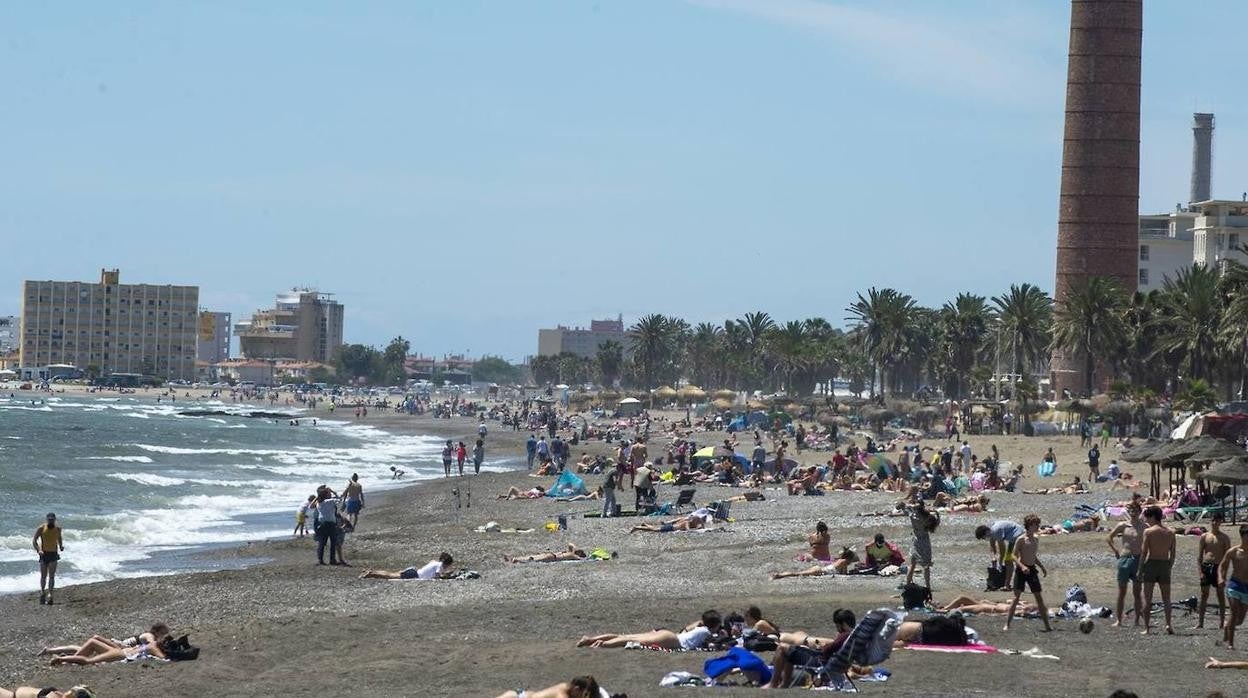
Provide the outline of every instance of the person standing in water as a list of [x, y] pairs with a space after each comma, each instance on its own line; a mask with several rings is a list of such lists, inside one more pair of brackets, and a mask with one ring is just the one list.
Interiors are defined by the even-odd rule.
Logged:
[[40, 604], [52, 605], [55, 585], [55, 575], [60, 557], [58, 553], [64, 551], [62, 529], [58, 526], [55, 513], [49, 512], [46, 517], [46, 522], [38, 527], [33, 538], [32, 545], [40, 560]]
[[363, 489], [359, 482], [359, 478], [358, 474], [353, 474], [344, 491], [343, 496], [345, 500], [345, 511], [350, 522], [353, 528], [358, 524], [358, 516], [364, 505], [364, 500]]

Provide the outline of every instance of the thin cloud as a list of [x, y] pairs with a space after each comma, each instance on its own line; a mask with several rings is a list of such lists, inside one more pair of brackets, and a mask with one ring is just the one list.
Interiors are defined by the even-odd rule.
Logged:
[[883, 69], [890, 78], [913, 86], [1022, 106], [1049, 103], [1063, 88], [1066, 30], [1008, 3], [1011, 13], [992, 16], [956, 17], [918, 12], [900, 12], [815, 0], [686, 0], [692, 4], [710, 9], [735, 12], [827, 36]]

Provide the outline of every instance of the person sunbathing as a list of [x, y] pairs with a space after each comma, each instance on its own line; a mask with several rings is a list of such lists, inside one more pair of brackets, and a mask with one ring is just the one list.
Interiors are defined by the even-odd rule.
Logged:
[[632, 634], [605, 634], [593, 636], [583, 636], [577, 643], [576, 647], [607, 648], [620, 648], [632, 643], [672, 650], [694, 650], [701, 649], [713, 638], [722, 634], [722, 618], [718, 612], [711, 610], [703, 613], [700, 621], [685, 628], [679, 633], [664, 629]]
[[1203, 667], [1207, 669], [1248, 669], [1248, 661], [1224, 660], [1219, 660], [1213, 657], [1209, 657], [1209, 661]]
[[[1004, 615], [1009, 613], [1010, 602], [996, 602], [986, 599], [978, 600], [966, 595], [957, 597], [938, 609], [943, 612], [958, 610], [963, 612], [990, 615]], [[1038, 607], [1034, 604], [1023, 602], [1016, 608], [1015, 615], [1021, 617], [1038, 612]]]
[[550, 552], [521, 556], [503, 556], [504, 562], [509, 563], [555, 562], [570, 561], [576, 561], [586, 559], [587, 553], [582, 549], [577, 548], [574, 544], [569, 543], [566, 550], [558, 553]]
[[[793, 667], [798, 666], [805, 666], [815, 663], [824, 663], [841, 647], [856, 625], [856, 618], [852, 612], [844, 609], [837, 609], [832, 616], [839, 634], [829, 642], [809, 642], [809, 635], [802, 644], [794, 644], [783, 642], [778, 643], [773, 659], [773, 667], [772, 680], [766, 688], [786, 688], [792, 681]], [[819, 641], [825, 638], [814, 638]]]
[[1075, 521], [1068, 520], [1064, 523], [1047, 526], [1042, 526], [1036, 535], [1058, 535], [1079, 532], [1092, 532], [1101, 531], [1099, 515], [1093, 515], [1089, 517]]
[[512, 486], [507, 493], [497, 495], [495, 499], [502, 500], [529, 499], [540, 499], [546, 495], [546, 489], [540, 486], [535, 486], [527, 490], [521, 490], [516, 487]]
[[1073, 482], [1068, 485], [1050, 488], [1044, 488], [1036, 490], [1023, 490], [1024, 494], [1038, 495], [1059, 494], [1076, 494], [1086, 492], [1086, 487], [1077, 475]]
[[636, 525], [630, 529], [629, 533], [641, 532], [664, 533], [676, 531], [690, 531], [705, 528], [706, 525], [704, 519], [700, 516], [692, 514], [685, 516], [676, 518], [658, 525], [652, 524], [642, 524]]
[[17, 687], [11, 691], [0, 687], [0, 698], [94, 698], [94, 693], [88, 686], [76, 686], [66, 691], [60, 691], [54, 688]]
[[[168, 637], [168, 629], [164, 628], [164, 633], [154, 637], [153, 642], [144, 641], [129, 647], [120, 647], [93, 637], [83, 644], [72, 654], [53, 656], [51, 660], [51, 666], [59, 666], [64, 664], [87, 665], [115, 662], [126, 660], [137, 661], [149, 658], [165, 659], [165, 655], [160, 647], [161, 641]], [[154, 636], [149, 635], [148, 640]]]
[[1130, 473], [1123, 473], [1120, 477], [1112, 482], [1109, 489], [1112, 491], [1118, 489], [1123, 489], [1134, 490], [1146, 486], [1147, 483], [1142, 480], [1134, 478]]
[[979, 513], [987, 511], [990, 498], [983, 494], [964, 498], [955, 499], [943, 492], [936, 494], [934, 502], [937, 508], [946, 507], [950, 513]]
[[554, 500], [558, 502], [570, 502], [596, 500], [602, 499], [603, 493], [603, 487], [601, 485], [592, 492], [588, 494], [580, 494], [568, 497], [559, 497]]
[[822, 576], [828, 575], [847, 574], [850, 565], [858, 560], [857, 554], [848, 548], [843, 548], [835, 561], [827, 564], [819, 565], [798, 571], [773, 573], [770, 578], [774, 580], [793, 577]]
[[599, 698], [607, 694], [599, 686], [593, 676], [583, 676], [574, 678], [570, 681], [557, 684], [544, 689], [536, 690], [517, 689], [500, 694], [497, 698]]
[[778, 636], [780, 631], [777, 625], [773, 622], [763, 617], [760, 609], [756, 606], [749, 606], [743, 614], [745, 620], [745, 624], [755, 631], [764, 635], [771, 636]]
[[722, 500], [726, 502], [744, 502], [765, 501], [766, 498], [762, 492], [750, 491], [739, 495], [735, 495]]
[[798, 561], [818, 561], [826, 564], [832, 562], [832, 556], [829, 548], [830, 542], [830, 536], [827, 524], [820, 520], [816, 525], [814, 531], [806, 538], [809, 546], [809, 552], [800, 553], [797, 558]]
[[558, 469], [553, 461], [548, 461], [540, 466], [537, 471], [529, 475], [534, 477], [545, 476], [551, 476], [558, 475]]
[[450, 554], [443, 552], [438, 559], [430, 561], [420, 568], [409, 567], [400, 571], [392, 571], [369, 569], [364, 570], [359, 576], [360, 579], [409, 580], [414, 579], [427, 580], [445, 577], [452, 569], [454, 562]]
[[798, 495], [814, 491], [819, 483], [819, 478], [817, 468], [811, 465], [800, 477], [789, 480], [786, 484], [789, 495]]
[[[121, 640], [94, 635], [89, 640], [104, 644], [114, 648], [124, 648], [133, 647], [140, 644], [154, 644], [162, 637], [168, 636], [170, 632], [168, 626], [162, 623], [156, 623], [147, 631]], [[67, 646], [46, 647], [41, 650], [38, 656], [51, 656], [71, 655], [79, 652], [81, 645], [65, 645]]]

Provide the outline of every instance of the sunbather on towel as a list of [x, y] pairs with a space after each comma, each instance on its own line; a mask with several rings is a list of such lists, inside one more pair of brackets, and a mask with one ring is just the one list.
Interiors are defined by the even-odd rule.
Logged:
[[86, 665], [132, 660], [136, 661], [148, 658], [164, 659], [165, 655], [159, 644], [168, 634], [156, 638], [155, 642], [144, 642], [131, 647], [120, 647], [92, 638], [82, 645], [73, 654], [54, 656], [51, 661], [52, 667], [65, 664]]
[[[963, 595], [957, 597], [939, 609], [944, 612], [958, 610], [970, 613], [990, 615], [1004, 615], [1009, 612], [1010, 602], [995, 602], [987, 599], [977, 600], [969, 596]], [[1030, 603], [1021, 603], [1015, 611], [1016, 616], [1023, 617], [1038, 612], [1038, 607]]]
[[557, 684], [541, 690], [529, 691], [518, 689], [503, 693], [497, 698], [601, 698], [609, 695], [599, 687], [594, 677], [590, 676], [575, 677], [570, 681]]
[[17, 687], [12, 691], [0, 687], [0, 698], [94, 698], [95, 694], [91, 689], [85, 686], [76, 686], [66, 691], [60, 691], [53, 688]]
[[850, 565], [858, 560], [857, 554], [848, 548], [843, 548], [835, 561], [827, 564], [819, 565], [798, 571], [773, 573], [770, 578], [774, 580], [793, 577], [818, 576], [841, 574], [847, 574]]
[[641, 532], [666, 533], [676, 531], [688, 531], [705, 528], [706, 524], [703, 518], [695, 514], [686, 515], [657, 525], [653, 524], [642, 524], [636, 525], [630, 529], [630, 533]]
[[503, 556], [504, 561], [508, 563], [556, 562], [565, 561], [574, 561], [586, 559], [587, 554], [585, 550], [577, 548], [574, 544], [569, 543], [566, 550], [558, 553], [550, 552], [520, 556]]
[[1044, 488], [1036, 490], [1023, 490], [1024, 494], [1040, 495], [1057, 494], [1074, 494], [1086, 492], [1086, 487], [1079, 477], [1075, 476], [1073, 482], [1068, 485], [1050, 488]]
[[360, 579], [376, 578], [374, 579], [403, 580], [418, 579], [422, 580], [435, 579], [446, 576], [451, 570], [454, 562], [450, 554], [442, 552], [437, 560], [431, 560], [419, 569], [413, 566], [400, 571], [392, 571], [367, 569], [359, 575]]
[[632, 634], [605, 634], [594, 636], [584, 636], [577, 643], [577, 647], [608, 648], [619, 648], [631, 643], [653, 646], [673, 650], [691, 650], [702, 649], [713, 638], [723, 634], [722, 619], [717, 611], [710, 610], [703, 613], [700, 621], [687, 627], [679, 633], [664, 629]]
[[[156, 623], [146, 632], [121, 640], [106, 637], [94, 634], [87, 642], [94, 642], [118, 649], [134, 647], [140, 644], [156, 644], [160, 638], [170, 635], [169, 627], [162, 623]], [[49, 655], [56, 656], [72, 655], [79, 652], [83, 645], [68, 645], [64, 646], [45, 647], [40, 651], [39, 656], [45, 656]]]
[[572, 502], [581, 501], [600, 500], [603, 495], [603, 487], [600, 486], [589, 494], [580, 494], [567, 497], [559, 497], [554, 500], [558, 502]]
[[546, 489], [539, 485], [527, 490], [521, 490], [514, 486], [510, 487], [508, 492], [504, 494], [499, 494], [496, 498], [501, 500], [528, 499], [540, 499], [546, 495]]
[[1248, 669], [1248, 661], [1237, 661], [1233, 660], [1225, 661], [1210, 657], [1208, 662], [1204, 665], [1206, 669]]

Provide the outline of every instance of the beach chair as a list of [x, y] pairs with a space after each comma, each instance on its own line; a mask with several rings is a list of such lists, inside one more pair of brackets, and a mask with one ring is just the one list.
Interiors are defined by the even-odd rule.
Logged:
[[675, 512], [679, 512], [684, 507], [693, 507], [693, 499], [696, 493], [696, 489], [682, 489], [679, 493], [677, 498], [673, 504], [672, 507]]
[[728, 521], [731, 503], [726, 501], [717, 501], [709, 504], [707, 508], [712, 512], [714, 521]]
[[874, 665], [884, 661], [891, 655], [892, 646], [905, 615], [885, 608], [880, 608], [868, 612], [855, 627], [840, 649], [825, 662], [795, 668], [793, 679], [789, 687], [800, 687], [810, 684], [829, 686], [839, 691], [850, 687], [856, 692], [856, 686], [847, 674], [852, 665]]

